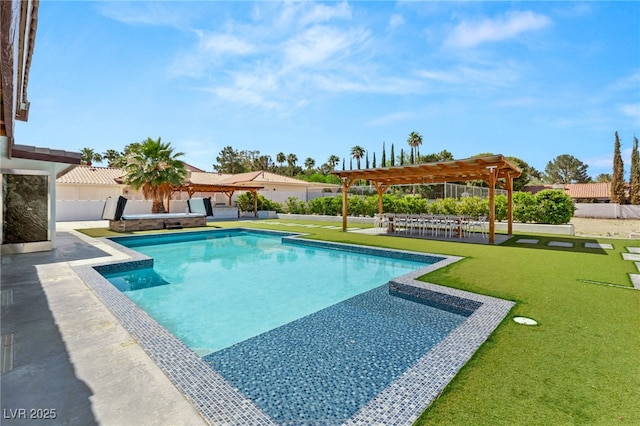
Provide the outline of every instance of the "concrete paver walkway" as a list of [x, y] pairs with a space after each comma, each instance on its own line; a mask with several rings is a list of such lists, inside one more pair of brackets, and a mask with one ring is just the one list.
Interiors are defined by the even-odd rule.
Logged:
[[[3, 341], [2, 362], [3, 367], [1, 392], [2, 424], [89, 425], [93, 424], [116, 425], [196, 425], [205, 423], [200, 415], [76, 274], [71, 266], [95, 262], [106, 257], [114, 257], [107, 246], [101, 247], [99, 243], [91, 244], [73, 231], [56, 233], [57, 248], [50, 252], [11, 255], [3, 256], [0, 274], [3, 304], [1, 316]], [[47, 414], [55, 419], [36, 421], [31, 415]], [[66, 224], [62, 229], [70, 230], [74, 224]]]

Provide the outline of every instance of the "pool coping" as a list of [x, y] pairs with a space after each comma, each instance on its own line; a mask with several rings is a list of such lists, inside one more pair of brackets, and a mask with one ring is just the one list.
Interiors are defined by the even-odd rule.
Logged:
[[[212, 233], [236, 230], [281, 235], [287, 243], [335, 248], [369, 254], [391, 255], [410, 259], [431, 257], [442, 258], [438, 262], [392, 279], [389, 283], [421, 289], [476, 302], [481, 304], [464, 322], [422, 357], [419, 361], [346, 421], [344, 425], [367, 425], [372, 424], [411, 425], [433, 401], [509, 313], [515, 302], [477, 294], [420, 281], [417, 278], [435, 270], [460, 261], [462, 257], [330, 242], [299, 238], [307, 234], [237, 227], [230, 229], [185, 232], [191, 233]], [[104, 243], [130, 257], [129, 259], [74, 266], [75, 271], [154, 361], [182, 394], [191, 402], [207, 422], [214, 424], [244, 425], [249, 424], [276, 424], [271, 418], [207, 364], [196, 354], [104, 278], [95, 268], [130, 269], [132, 264], [140, 266], [151, 266], [154, 260], [107, 238], [100, 238]]]

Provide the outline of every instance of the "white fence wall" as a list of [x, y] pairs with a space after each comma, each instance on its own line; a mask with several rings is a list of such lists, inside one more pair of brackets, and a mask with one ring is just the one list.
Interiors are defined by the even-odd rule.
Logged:
[[[105, 201], [101, 200], [56, 200], [56, 221], [62, 222], [69, 221], [101, 220]], [[144, 214], [151, 213], [152, 201], [140, 200], [129, 200], [125, 207], [124, 214]], [[182, 200], [171, 200], [170, 207], [170, 212], [175, 213], [184, 213], [186, 208], [186, 201]]]
[[576, 209], [574, 216], [576, 217], [593, 218], [609, 218], [632, 219], [640, 219], [640, 205], [623, 205], [612, 203], [575, 203]]

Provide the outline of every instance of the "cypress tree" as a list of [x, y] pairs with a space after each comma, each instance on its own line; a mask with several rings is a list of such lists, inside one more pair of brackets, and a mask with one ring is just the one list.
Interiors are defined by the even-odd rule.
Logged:
[[404, 160], [405, 154], [404, 156], [404, 151], [401, 147], [400, 156], [400, 165], [403, 166], [404, 164]]
[[638, 151], [638, 139], [634, 134], [634, 140], [633, 144], [631, 160], [630, 183], [630, 198], [631, 204], [636, 205], [640, 205], [640, 155]]
[[365, 168], [368, 169], [370, 168], [369, 158], [368, 156], [368, 152], [366, 152], [365, 155]]
[[613, 172], [611, 184], [610, 197], [612, 203], [624, 204], [625, 201], [624, 186], [624, 166], [621, 154], [621, 145], [617, 130], [615, 133], [614, 155], [613, 164]]
[[391, 166], [395, 166], [395, 157], [394, 148], [394, 144], [392, 144], [391, 147], [391, 157], [390, 164]]
[[373, 152], [372, 167], [372, 168], [376, 168], [377, 167], [376, 162], [376, 156], [375, 152]]
[[382, 157], [381, 160], [381, 167], [385, 167], [387, 166], [386, 161], [386, 155], [385, 142], [383, 141]]

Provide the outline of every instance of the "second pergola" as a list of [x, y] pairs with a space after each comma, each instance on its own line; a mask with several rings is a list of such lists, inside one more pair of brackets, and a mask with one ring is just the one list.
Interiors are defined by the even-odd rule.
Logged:
[[382, 196], [392, 185], [428, 184], [482, 180], [488, 185], [489, 195], [489, 243], [493, 244], [495, 240], [495, 189], [498, 185], [507, 191], [508, 203], [508, 234], [512, 235], [513, 217], [513, 179], [519, 177], [522, 172], [519, 168], [510, 162], [502, 155], [492, 155], [458, 160], [435, 162], [401, 166], [353, 170], [345, 170], [331, 172], [341, 178], [343, 195], [342, 216], [342, 228], [345, 232], [347, 228], [347, 202], [348, 190], [353, 183], [362, 180], [370, 181], [375, 187], [378, 194], [378, 213], [383, 214]]

